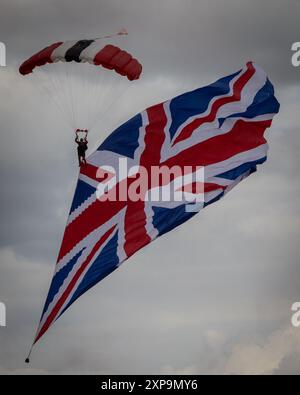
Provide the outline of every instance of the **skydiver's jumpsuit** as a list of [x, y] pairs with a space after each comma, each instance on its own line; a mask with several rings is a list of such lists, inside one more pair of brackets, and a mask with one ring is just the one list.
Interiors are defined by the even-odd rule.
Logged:
[[83, 141], [80, 141], [78, 137], [76, 137], [75, 141], [77, 144], [78, 145], [77, 150], [78, 154], [79, 166], [84, 165], [86, 165], [86, 160], [85, 155], [88, 148], [88, 142], [86, 137]]

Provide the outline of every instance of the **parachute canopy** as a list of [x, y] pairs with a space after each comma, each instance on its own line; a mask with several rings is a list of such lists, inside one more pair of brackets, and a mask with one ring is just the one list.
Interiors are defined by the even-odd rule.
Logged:
[[83, 39], [85, 40], [75, 41], [57, 42], [45, 48], [32, 56], [21, 65], [19, 70], [22, 75], [26, 75], [32, 73], [35, 68], [43, 66], [47, 64], [55, 63], [60, 61], [65, 62], [89, 63], [97, 66], [101, 66], [114, 71], [123, 76], [126, 76], [130, 81], [139, 79], [142, 71], [142, 65], [132, 55], [118, 47], [113, 45], [103, 45], [103, 39]]

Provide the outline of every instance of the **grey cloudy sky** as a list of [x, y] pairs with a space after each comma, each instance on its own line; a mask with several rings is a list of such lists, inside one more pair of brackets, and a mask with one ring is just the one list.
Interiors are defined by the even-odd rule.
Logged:
[[[300, 373], [300, 330], [291, 326], [291, 305], [300, 299], [299, 237], [300, 233], [299, 201], [300, 187], [299, 131], [300, 69], [291, 66], [291, 44], [300, 40], [299, 24], [300, 6], [299, 0], [122, 0], [1, 0], [0, 40], [7, 45], [7, 68], [0, 68], [0, 117], [1, 121], [0, 170], [1, 187], [0, 270], [0, 300], [6, 303], [8, 327], [0, 329], [0, 374], [29, 373], [154, 373], [263, 374]], [[144, 76], [134, 89], [128, 91], [127, 96], [91, 137], [91, 146], [98, 144], [116, 126], [145, 107], [189, 89], [212, 82], [219, 77], [236, 71], [248, 60], [254, 60], [264, 68], [275, 86], [281, 110], [267, 134], [270, 149], [268, 162], [253, 176], [233, 190], [225, 199], [210, 207], [192, 220], [141, 251], [112, 275], [81, 298], [57, 323], [35, 349], [31, 367], [27, 368], [23, 362], [31, 342], [50, 281], [78, 171], [72, 137], [51, 107], [36, 92], [28, 81], [18, 75], [18, 65], [27, 56], [51, 42], [95, 36], [115, 31], [124, 26], [131, 32], [126, 45], [144, 64]]]

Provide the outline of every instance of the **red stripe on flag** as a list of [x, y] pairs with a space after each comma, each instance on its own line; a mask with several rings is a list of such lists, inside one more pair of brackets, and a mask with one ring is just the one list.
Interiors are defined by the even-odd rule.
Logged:
[[125, 240], [124, 249], [126, 254], [128, 258], [140, 249], [152, 241], [147, 232], [145, 227], [146, 223], [145, 205], [144, 201], [138, 201], [133, 203], [129, 202], [126, 210], [124, 227], [125, 225]]
[[252, 122], [241, 120], [236, 122], [231, 131], [223, 135], [219, 135], [184, 150], [175, 156], [167, 160], [162, 164], [170, 167], [177, 165], [182, 167], [187, 166], [207, 166], [212, 164], [216, 164], [243, 152], [256, 148], [261, 145], [267, 143], [263, 135], [266, 129], [271, 126], [272, 120]]
[[[144, 167], [148, 170], [148, 174], [149, 180], [148, 185], [150, 185], [151, 171], [151, 166], [159, 166], [161, 155], [161, 151], [165, 138], [165, 134], [164, 129], [167, 123], [167, 118], [165, 113], [163, 104], [159, 104], [147, 109], [147, 113], [149, 122], [145, 129], [145, 149], [142, 154], [140, 160], [140, 165]], [[128, 257], [132, 255], [137, 251], [152, 241], [147, 233], [146, 226], [147, 221], [144, 201], [132, 202], [129, 200], [125, 216], [125, 240], [124, 249], [127, 256]]]
[[159, 165], [161, 158], [161, 151], [163, 144], [165, 140], [165, 134], [164, 129], [167, 124], [167, 116], [166, 116], [163, 104], [159, 104], [147, 109], [147, 111], [149, 122], [145, 129], [145, 149], [142, 154], [140, 161], [140, 165], [150, 170], [152, 165]]
[[97, 177], [97, 173], [99, 168], [90, 164], [85, 164], [87, 165], [81, 166], [80, 174], [88, 177], [94, 180], [98, 181], [99, 179], [99, 177]]

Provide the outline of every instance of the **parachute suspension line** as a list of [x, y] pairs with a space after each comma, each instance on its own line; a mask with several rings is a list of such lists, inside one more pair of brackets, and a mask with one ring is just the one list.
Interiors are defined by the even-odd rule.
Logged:
[[56, 65], [56, 69], [53, 69], [53, 74], [54, 72], [53, 78], [57, 85], [59, 90], [62, 94], [62, 100], [64, 104], [65, 102], [65, 110], [69, 119], [73, 119], [73, 123], [71, 120], [72, 130], [74, 127], [74, 121], [72, 105], [71, 100], [66, 81], [66, 67], [67, 67], [65, 63], [61, 63]]
[[41, 80], [42, 84], [31, 84], [36, 87], [36, 86], [39, 88], [35, 88], [42, 96], [43, 98], [44, 94], [45, 94], [58, 110], [58, 113], [60, 113], [63, 121], [65, 122], [68, 127], [73, 128], [71, 123], [70, 123], [69, 119], [64, 110], [62, 105], [58, 99], [52, 94], [50, 89], [49, 88], [45, 83], [45, 79], [49, 81], [47, 82], [52, 84], [52, 87], [55, 86], [53, 82], [51, 82], [51, 78], [43, 71], [40, 70], [35, 72], [39, 79]]
[[[94, 100], [94, 107], [97, 111], [95, 115], [94, 119], [91, 120], [90, 129], [92, 129], [99, 119], [101, 119], [103, 115], [107, 109], [105, 106], [104, 97], [105, 99], [108, 88], [103, 83], [99, 83], [95, 92]], [[111, 104], [111, 103], [112, 102], [108, 103]]]
[[[95, 99], [95, 93], [97, 90], [98, 86], [98, 81], [95, 81], [89, 88], [88, 85], [88, 78], [86, 72], [84, 76], [86, 83], [86, 89], [90, 88], [89, 89], [89, 94], [87, 98], [86, 117], [86, 126], [89, 130], [92, 114], [93, 116], [93, 107]], [[86, 65], [86, 67], [90, 69], [90, 65]]]
[[95, 76], [94, 92], [91, 98], [91, 110], [94, 116], [89, 118], [90, 119], [90, 123], [89, 127], [91, 127], [95, 120], [103, 110], [104, 100], [105, 96], [104, 94], [105, 86], [109, 86], [111, 85], [109, 81], [111, 77], [111, 75], [110, 74], [108, 79], [104, 78], [108, 75], [106, 70], [99, 70]]
[[[86, 128], [87, 122], [87, 114], [88, 106], [84, 112], [84, 108], [80, 107], [79, 111], [81, 112], [79, 120], [81, 118], [84, 123], [83, 128]], [[87, 79], [85, 70], [83, 73], [81, 80], [81, 92], [87, 92]], [[83, 65], [84, 68], [85, 67], [87, 65]]]
[[[81, 129], [85, 125], [79, 125], [79, 122], [85, 122], [84, 113], [85, 113], [84, 108], [84, 104], [82, 104], [82, 102], [80, 98], [82, 96], [86, 97], [84, 88], [85, 72], [84, 67], [87, 65], [82, 65], [82, 67], [83, 73], [79, 76], [77, 75], [78, 65], [77, 63], [72, 63], [72, 69], [74, 70], [72, 73], [73, 78], [71, 87], [72, 86], [74, 97], [74, 102], [76, 118], [76, 128], [80, 126]], [[82, 105], [79, 104], [81, 103]]]
[[99, 115], [94, 121], [91, 127], [90, 126], [90, 130], [93, 130], [99, 122], [104, 120], [109, 113], [109, 112], [113, 105], [115, 105], [128, 90], [129, 89], [129, 85], [128, 84], [124, 90], [118, 95], [117, 99], [109, 104], [104, 111], [99, 114]]
[[[66, 113], [64, 108], [63, 101], [59, 94], [59, 88], [56, 82], [52, 76], [51, 72], [46, 72], [42, 69], [39, 69], [38, 73], [43, 73], [44, 77], [48, 82], [48, 84], [51, 86], [46, 88], [50, 98], [53, 102], [57, 103], [64, 118], [68, 120], [68, 125], [69, 123], [72, 128], [72, 126], [70, 123], [69, 118]], [[51, 90], [52, 87], [52, 92]]]
[[69, 93], [70, 101], [71, 105], [73, 125], [73, 129], [77, 128], [76, 127], [76, 123], [77, 123], [74, 106], [74, 97], [73, 80], [71, 75], [70, 77], [68, 65], [67, 63], [65, 68], [66, 80], [66, 85], [68, 89]]
[[94, 118], [90, 120], [90, 129], [93, 124], [94, 124], [96, 118], [97, 119], [103, 112], [103, 106], [105, 105], [104, 98], [107, 97], [107, 91], [109, 86], [110, 88], [110, 82], [106, 80], [106, 82], [104, 77], [106, 72], [102, 69], [98, 76], [98, 81], [96, 81], [94, 95], [92, 99], [93, 101], [92, 105], [95, 110], [94, 114]]
[[68, 95], [65, 91], [64, 86], [63, 79], [61, 76], [63, 69], [63, 65], [58, 63], [53, 71], [49, 69], [45, 74], [49, 81], [52, 87], [52, 91], [50, 90], [50, 96], [53, 100], [57, 100], [57, 101], [62, 109], [63, 116], [68, 120], [68, 123], [73, 130], [74, 126], [70, 120], [71, 107], [68, 109]]
[[71, 82], [71, 88], [74, 105], [74, 109], [76, 116], [75, 122], [76, 122], [75, 128], [86, 129], [87, 127], [87, 105], [89, 98], [90, 93], [90, 89], [88, 89], [88, 82], [87, 65], [82, 65], [79, 73], [79, 67], [78, 63], [72, 63], [71, 68], [72, 73]]
[[71, 129], [74, 129], [74, 121], [73, 117], [72, 104], [70, 99], [70, 95], [68, 91], [66, 73], [66, 67], [64, 63], [58, 63], [54, 65], [53, 64], [53, 68], [47, 70], [45, 74], [47, 75], [52, 86], [53, 92], [53, 97], [57, 98], [57, 100], [61, 99], [64, 116], [65, 114], [71, 127]]
[[[91, 109], [93, 102], [94, 97], [96, 89], [97, 89], [97, 84], [94, 83], [90, 88], [90, 93], [88, 96], [87, 102], [86, 117], [86, 125], [88, 129], [90, 125], [89, 124], [92, 114], [92, 109]], [[86, 84], [88, 85], [87, 80], [87, 76], [85, 75], [86, 80]], [[87, 67], [89, 67], [88, 64]]]
[[123, 85], [121, 84], [124, 84], [124, 80], [118, 76], [113, 74], [114, 75], [110, 75], [110, 80], [114, 79], [114, 91], [111, 100], [105, 105], [104, 99], [108, 94], [111, 88], [110, 87], [112, 83], [112, 81], [104, 85], [104, 84], [99, 85], [99, 89], [101, 90], [101, 94], [99, 99], [98, 101], [100, 100], [103, 105], [102, 106], [101, 110], [96, 116], [94, 120], [93, 125], [97, 122], [98, 122], [101, 117], [111, 108], [113, 104], [115, 104], [119, 97], [121, 97], [122, 91], [125, 91], [127, 87], [128, 88], [129, 88], [129, 84]]
[[95, 89], [95, 84], [90, 85], [89, 80], [89, 73], [91, 66], [90, 64], [86, 64], [85, 66], [84, 64], [85, 70], [83, 73], [83, 92], [88, 92], [87, 96], [87, 100], [86, 109], [82, 108], [83, 113], [84, 124], [85, 122], [84, 128], [88, 129], [89, 128], [89, 124], [92, 114], [92, 108], [91, 104], [92, 96], [91, 92]]

